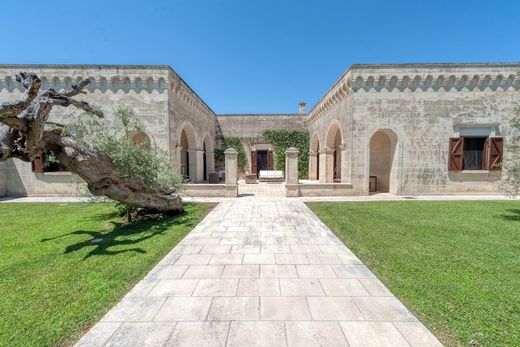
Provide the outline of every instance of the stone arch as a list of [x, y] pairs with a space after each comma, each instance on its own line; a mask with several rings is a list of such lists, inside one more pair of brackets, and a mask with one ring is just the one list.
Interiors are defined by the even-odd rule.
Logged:
[[178, 156], [177, 161], [180, 166], [180, 174], [187, 178], [191, 179], [193, 181], [197, 181], [197, 140], [195, 131], [193, 127], [189, 122], [185, 122], [180, 128], [180, 131], [178, 137]]
[[322, 181], [327, 182], [341, 181], [342, 177], [342, 168], [344, 165], [343, 160], [343, 155], [345, 147], [343, 134], [340, 121], [334, 120], [329, 127], [326, 134], [324, 152], [325, 150], [325, 165], [320, 166], [325, 169], [321, 173], [323, 177]]
[[319, 152], [321, 148], [321, 143], [318, 132], [316, 130], [311, 138], [310, 145], [309, 171], [309, 180], [318, 180], [319, 178], [320, 163], [319, 162], [320, 153]]
[[370, 180], [373, 185], [371, 192], [387, 192], [395, 194], [399, 193], [399, 177], [398, 173], [400, 168], [399, 152], [399, 138], [396, 132], [389, 128], [380, 128], [374, 130], [369, 137], [367, 168], [368, 174], [367, 184], [370, 192]]
[[202, 179], [207, 182], [209, 173], [215, 172], [214, 159], [214, 142], [211, 136], [207, 132], [203, 137], [201, 148], [202, 148], [203, 160], [203, 175]]

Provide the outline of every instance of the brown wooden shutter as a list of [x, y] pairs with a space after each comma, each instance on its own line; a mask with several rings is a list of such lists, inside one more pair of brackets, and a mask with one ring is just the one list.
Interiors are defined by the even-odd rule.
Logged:
[[32, 170], [32, 172], [37, 173], [43, 173], [43, 157], [40, 153], [40, 155], [35, 156], [31, 164]]
[[251, 151], [251, 172], [252, 174], [256, 174], [257, 172], [257, 160], [256, 151]]
[[270, 149], [267, 153], [267, 162], [268, 170], [273, 170], [273, 154], [271, 150]]
[[501, 165], [503, 157], [503, 137], [489, 137], [489, 165], [488, 167], [489, 171], [501, 171], [502, 169]]
[[464, 138], [450, 138], [449, 143], [449, 152], [448, 171], [462, 171], [463, 167], [463, 156]]

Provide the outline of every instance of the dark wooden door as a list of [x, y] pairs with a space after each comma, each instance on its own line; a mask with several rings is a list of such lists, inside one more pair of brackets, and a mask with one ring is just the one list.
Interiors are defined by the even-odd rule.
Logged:
[[262, 170], [269, 170], [268, 163], [268, 151], [256, 151], [256, 156], [257, 172], [261, 171]]
[[251, 151], [251, 173], [253, 174], [257, 174], [257, 158], [256, 151]]
[[273, 170], [273, 155], [272, 151], [267, 151], [267, 170]]

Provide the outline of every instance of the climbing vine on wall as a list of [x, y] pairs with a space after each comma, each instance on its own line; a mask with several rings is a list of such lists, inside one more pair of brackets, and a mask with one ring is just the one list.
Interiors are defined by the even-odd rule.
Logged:
[[[247, 164], [247, 159], [243, 144], [242, 145], [242, 140], [240, 137], [232, 136], [230, 137], [224, 137], [224, 145], [225, 143], [224, 149], [230, 148], [230, 147], [235, 149], [238, 153], [237, 158], [237, 162], [239, 170], [243, 172]], [[222, 156], [224, 156], [223, 151], [222, 152]]]
[[298, 169], [300, 178], [304, 178], [308, 176], [309, 140], [309, 135], [307, 130], [295, 129], [266, 129], [262, 134], [267, 140], [273, 144], [274, 158], [276, 169], [285, 171], [285, 150], [293, 146], [299, 150]]

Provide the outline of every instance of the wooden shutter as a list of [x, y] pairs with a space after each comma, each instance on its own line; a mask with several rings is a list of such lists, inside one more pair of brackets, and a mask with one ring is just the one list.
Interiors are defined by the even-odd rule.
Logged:
[[448, 171], [462, 171], [463, 167], [463, 156], [464, 138], [450, 138], [449, 143], [449, 152]]
[[489, 162], [489, 151], [490, 139], [489, 137], [485, 140], [482, 152], [482, 159], [481, 170], [488, 170]]
[[251, 151], [251, 172], [252, 174], [256, 174], [257, 172], [257, 155], [256, 151]]
[[32, 172], [37, 173], [43, 173], [43, 157], [40, 153], [39, 155], [35, 156], [31, 164], [32, 170]]
[[273, 170], [273, 154], [271, 150], [270, 149], [267, 153], [267, 162], [268, 170]]
[[503, 137], [489, 137], [489, 165], [488, 167], [489, 171], [501, 171], [502, 169], [501, 165], [503, 157]]

